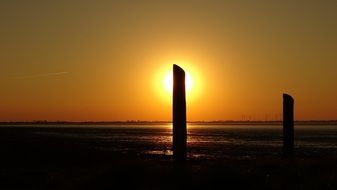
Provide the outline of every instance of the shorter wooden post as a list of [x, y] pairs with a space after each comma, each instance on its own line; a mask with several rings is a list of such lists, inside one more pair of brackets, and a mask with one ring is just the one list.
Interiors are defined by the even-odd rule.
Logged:
[[293, 154], [294, 146], [294, 100], [291, 96], [287, 94], [283, 94], [283, 152], [284, 156], [290, 156]]

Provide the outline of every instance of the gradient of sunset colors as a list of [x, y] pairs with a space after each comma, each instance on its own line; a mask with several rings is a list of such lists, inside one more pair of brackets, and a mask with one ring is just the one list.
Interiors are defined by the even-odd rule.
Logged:
[[295, 99], [295, 116], [297, 120], [332, 120], [337, 118], [337, 1], [277, 1], [261, 0], [257, 1], [183, 0], [85, 1], [87, 0], [55, 1], [36, 0], [32, 1], [0, 0], [0, 121], [64, 120], [71, 121], [157, 120], [171, 120], [171, 95], [165, 88], [165, 77], [171, 70], [174, 63], [189, 71], [193, 85], [187, 95], [187, 120], [240, 120], [244, 117], [254, 120], [278, 119], [282, 111], [282, 92], [290, 93]]

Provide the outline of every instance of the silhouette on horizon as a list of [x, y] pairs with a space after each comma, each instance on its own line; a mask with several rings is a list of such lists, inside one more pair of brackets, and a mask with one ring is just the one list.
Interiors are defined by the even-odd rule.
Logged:
[[294, 98], [287, 94], [283, 94], [283, 152], [284, 156], [289, 156], [293, 155], [294, 145]]
[[186, 143], [187, 139], [186, 118], [186, 108], [185, 85], [185, 73], [183, 69], [178, 66], [174, 64], [173, 67], [173, 158], [175, 162], [184, 162], [186, 159]]

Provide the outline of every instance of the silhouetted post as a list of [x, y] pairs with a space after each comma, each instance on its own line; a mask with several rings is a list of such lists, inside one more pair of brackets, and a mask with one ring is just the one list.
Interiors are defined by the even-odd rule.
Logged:
[[284, 156], [289, 156], [293, 154], [294, 144], [294, 100], [291, 96], [287, 94], [283, 94], [283, 152]]
[[185, 87], [185, 73], [183, 69], [176, 65], [173, 65], [173, 157], [174, 161], [179, 162], [184, 162], [186, 159], [186, 143], [187, 139], [186, 118], [186, 110]]

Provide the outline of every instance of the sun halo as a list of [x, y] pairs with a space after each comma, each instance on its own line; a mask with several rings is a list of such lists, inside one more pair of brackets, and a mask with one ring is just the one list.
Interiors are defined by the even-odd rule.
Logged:
[[[171, 71], [167, 73], [166, 74], [164, 78], [163, 84], [165, 89], [168, 93], [172, 93], [173, 91], [173, 72]], [[189, 93], [192, 88], [193, 84], [193, 81], [191, 76], [189, 72], [185, 71], [185, 83], [186, 93]]]

